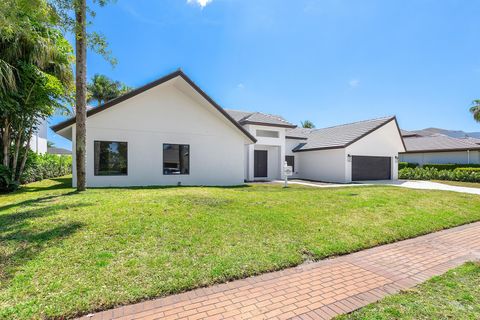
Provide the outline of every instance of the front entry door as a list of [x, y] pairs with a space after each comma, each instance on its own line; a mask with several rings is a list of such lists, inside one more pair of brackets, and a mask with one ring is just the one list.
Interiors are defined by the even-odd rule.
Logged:
[[267, 165], [268, 159], [268, 151], [264, 150], [254, 150], [254, 176], [255, 178], [259, 177], [266, 178], [268, 175], [268, 169]]

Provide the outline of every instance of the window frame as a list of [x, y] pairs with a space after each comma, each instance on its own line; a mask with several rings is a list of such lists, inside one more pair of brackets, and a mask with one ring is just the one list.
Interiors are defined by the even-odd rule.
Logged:
[[[280, 138], [280, 132], [276, 130], [258, 129], [256, 129], [256, 135], [257, 137], [266, 138], [271, 138], [276, 139]], [[268, 135], [270, 134], [274, 134], [272, 136]], [[266, 135], [264, 134], [267, 133]]]
[[285, 155], [285, 161], [287, 162], [287, 166], [288, 166], [288, 162], [287, 157], [291, 157], [293, 159], [292, 172], [295, 172], [295, 156], [293, 155]]
[[[94, 176], [102, 177], [123, 176], [128, 176], [129, 169], [128, 152], [128, 142], [126, 141], [103, 140], [94, 140], [93, 157], [94, 155]], [[95, 150], [95, 145], [97, 142], [100, 143], [107, 143], [111, 144], [112, 143], [116, 143], [120, 144], [121, 143], [125, 143], [126, 145], [126, 173], [110, 174], [98, 174], [96, 157]]]
[[[174, 143], [163, 143], [162, 146], [162, 172], [164, 176], [186, 176], [190, 175], [191, 171], [190, 170], [190, 158], [191, 160], [190, 153], [190, 144]], [[165, 156], [164, 158], [165, 146], [167, 145], [171, 145], [186, 146], [188, 147], [188, 173], [180, 173], [176, 174], [172, 173], [165, 173]], [[181, 167], [180, 170], [181, 172]]]

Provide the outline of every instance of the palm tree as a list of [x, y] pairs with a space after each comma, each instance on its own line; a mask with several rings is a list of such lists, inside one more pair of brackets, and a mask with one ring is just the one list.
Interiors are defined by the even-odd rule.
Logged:
[[88, 101], [97, 101], [98, 105], [100, 105], [125, 93], [132, 89], [127, 86], [119, 81], [114, 81], [109, 78], [105, 75], [95, 74], [92, 79], [91, 83], [89, 83], [87, 87], [89, 92], [89, 96]]
[[470, 111], [473, 115], [474, 119], [478, 122], [480, 122], [480, 99], [478, 99], [473, 101], [473, 105], [470, 109]]
[[315, 128], [315, 126], [313, 122], [309, 120], [306, 120], [301, 122], [301, 126], [304, 128], [308, 128], [311, 129]]

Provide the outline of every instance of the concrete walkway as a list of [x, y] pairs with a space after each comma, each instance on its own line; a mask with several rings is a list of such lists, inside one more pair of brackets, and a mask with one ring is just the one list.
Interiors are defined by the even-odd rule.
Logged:
[[[362, 186], [379, 185], [386, 185], [407, 188], [413, 189], [434, 190], [438, 190], [458, 192], [462, 193], [475, 194], [480, 195], [480, 188], [476, 188], [455, 186], [435, 182], [427, 181], [401, 180], [362, 181], [355, 183], [343, 184], [339, 184], [318, 182], [314, 182], [302, 180], [293, 180], [288, 183], [308, 186], [322, 188], [354, 187]], [[285, 182], [276, 179], [275, 183], [283, 183]]]
[[339, 257], [233, 282], [195, 290], [185, 293], [118, 308], [86, 317], [83, 319], [120, 319], [124, 320], [137, 319], [308, 319], [328, 319], [340, 314], [347, 313], [401, 290], [412, 287], [432, 277], [443, 273], [467, 261], [480, 260], [480, 222], [382, 246]]

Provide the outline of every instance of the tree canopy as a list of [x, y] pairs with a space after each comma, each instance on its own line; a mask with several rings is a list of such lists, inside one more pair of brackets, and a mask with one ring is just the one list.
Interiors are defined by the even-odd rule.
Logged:
[[301, 124], [302, 128], [308, 128], [312, 129], [316, 127], [315, 126], [313, 122], [309, 120], [304, 120], [306, 121], [302, 121]]
[[132, 89], [120, 81], [115, 81], [111, 79], [104, 75], [99, 74], [95, 74], [92, 78], [91, 82], [87, 85], [88, 91], [88, 102], [95, 101], [100, 105], [108, 101], [126, 93]]
[[72, 101], [73, 87], [73, 75], [72, 71], [73, 49], [60, 30], [56, 25], [58, 18], [53, 8], [44, 1], [40, 0], [5, 0], [0, 6], [9, 5], [9, 14], [1, 10], [0, 20], [4, 22], [0, 26], [0, 66], [0, 103], [0, 143], [2, 147], [0, 153], [4, 169], [10, 172], [12, 181], [18, 181], [22, 173], [29, 147], [29, 142], [39, 123], [59, 111], [66, 111]]
[[473, 101], [473, 105], [470, 109], [470, 111], [472, 114], [474, 118], [477, 122], [480, 122], [480, 98], [479, 100], [475, 100]]

